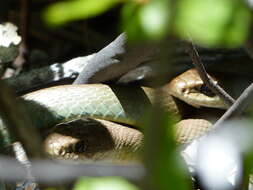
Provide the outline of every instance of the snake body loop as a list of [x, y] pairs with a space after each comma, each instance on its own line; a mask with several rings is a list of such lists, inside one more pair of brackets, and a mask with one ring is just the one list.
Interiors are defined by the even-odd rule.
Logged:
[[57, 158], [60, 158], [76, 160], [99, 160], [103, 159], [112, 160], [132, 160], [137, 158], [136, 154], [141, 148], [143, 144], [143, 134], [139, 130], [135, 129], [112, 122], [105, 120], [86, 119], [82, 119], [61, 124], [56, 126], [50, 133], [47, 137], [44, 143], [44, 150], [50, 155]]
[[[92, 84], [87, 85], [66, 85], [53, 87], [33, 92], [23, 96], [25, 107], [33, 122], [34, 126], [40, 129], [52, 127], [59, 123], [81, 118], [86, 118], [103, 119], [116, 122], [134, 126], [141, 127], [141, 121], [147, 110], [155, 101], [155, 90], [150, 88], [140, 87], [126, 87], [114, 85]], [[179, 105], [174, 100], [170, 93], [177, 97], [181, 96], [181, 98], [185, 101], [191, 100], [189, 104], [196, 105], [203, 105], [209, 102], [208, 106], [219, 105], [219, 107], [223, 107], [222, 101], [216, 96], [209, 97], [206, 95], [197, 95], [202, 94], [200, 86], [203, 84], [200, 78], [190, 71], [183, 74], [185, 76], [179, 76], [179, 81], [172, 81], [169, 85], [162, 87], [163, 94], [161, 96], [165, 109], [169, 112], [179, 116], [182, 111]], [[184, 142], [188, 142], [185, 136], [186, 133], [180, 133], [184, 129], [179, 127], [178, 136], [182, 137], [180, 141]], [[122, 131], [116, 135], [124, 134], [122, 139], [127, 141], [130, 137], [127, 136], [127, 132]], [[66, 153], [67, 148], [62, 151], [56, 151], [56, 155], [58, 154], [71, 155]], [[5, 128], [3, 124], [0, 125], [2, 135], [5, 135]], [[205, 130], [196, 129], [196, 131], [202, 131], [197, 136], [204, 131], [209, 130], [207, 126]], [[178, 89], [183, 86], [184, 90], [173, 90], [174, 88]], [[53, 143], [49, 138], [49, 148]], [[129, 146], [134, 147], [134, 143], [129, 143]], [[8, 145], [9, 141], [5, 141], [4, 144]], [[203, 100], [204, 104], [200, 104], [201, 99]], [[196, 98], [196, 102], [191, 101]], [[195, 120], [190, 122], [200, 122]], [[117, 143], [113, 147], [113, 148], [117, 147]], [[180, 81], [183, 77], [183, 83]], [[52, 151], [50, 147], [48, 152]], [[190, 131], [194, 131], [193, 127]], [[70, 142], [76, 141], [72, 139]], [[141, 144], [141, 140], [137, 142]], [[106, 128], [110, 131], [112, 129]]]
[[[88, 117], [100, 119], [104, 119], [117, 122], [135, 126], [139, 126], [143, 115], [149, 106], [151, 106], [154, 101], [154, 89], [137, 87], [110, 86], [101, 84], [93, 84], [91, 85], [67, 85], [54, 87], [41, 90], [22, 96], [25, 100], [27, 111], [31, 115], [35, 125], [40, 128], [45, 127], [51, 127], [56, 124], [62, 122], [85, 117]], [[178, 114], [179, 110], [176, 104], [168, 93], [166, 99], [168, 104], [166, 107], [170, 113]]]

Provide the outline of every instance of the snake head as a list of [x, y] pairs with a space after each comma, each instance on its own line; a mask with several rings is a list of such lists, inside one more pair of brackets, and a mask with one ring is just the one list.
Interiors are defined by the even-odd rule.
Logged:
[[[209, 107], [214, 108], [227, 109], [228, 107], [220, 97], [219, 97], [210, 90], [204, 83], [201, 79], [198, 73], [195, 69], [191, 69], [183, 73], [171, 81], [166, 87], [171, 95], [193, 106], [198, 108], [201, 107]], [[217, 80], [212, 77], [212, 78], [217, 84]]]

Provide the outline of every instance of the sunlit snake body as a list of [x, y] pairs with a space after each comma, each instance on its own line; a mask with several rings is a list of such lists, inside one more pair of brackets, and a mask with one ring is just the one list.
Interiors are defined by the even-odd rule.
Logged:
[[[116, 124], [111, 124], [109, 121], [113, 121], [141, 128], [141, 121], [145, 115], [145, 111], [154, 103], [155, 98], [155, 90], [150, 88], [136, 87], [111, 86], [100, 84], [90, 84], [86, 85], [72, 85], [58, 86], [33, 92], [22, 97], [25, 99], [25, 106], [32, 119], [35, 126], [39, 128], [50, 128], [59, 123], [69, 121], [80, 118], [89, 118], [109, 120], [108, 121], [94, 120], [88, 120], [88, 127], [84, 126], [80, 128], [83, 124], [79, 123], [76, 127], [78, 132], [72, 131], [71, 124], [64, 124], [71, 127], [61, 129], [61, 125], [57, 127], [57, 130], [48, 137], [45, 142], [45, 148], [48, 153], [54, 156], [63, 156], [64, 158], [81, 159], [91, 158], [96, 160], [113, 157], [123, 159], [129, 156], [125, 153], [138, 150], [142, 143], [143, 137], [138, 130], [127, 127], [123, 127]], [[171, 95], [178, 97], [187, 102], [195, 106], [204, 106], [211, 107], [226, 108], [226, 105], [216, 96], [208, 97], [208, 96], [198, 92], [203, 83], [197, 74], [195, 70], [191, 70], [181, 76], [162, 88], [163, 92], [162, 98], [164, 107], [167, 111], [176, 115], [180, 114], [180, 107], [176, 104]], [[204, 133], [206, 131], [210, 130], [211, 125], [208, 121], [202, 120], [186, 120], [180, 122], [177, 126], [177, 140], [182, 143], [188, 142]], [[111, 144], [107, 142], [103, 146], [103, 141], [100, 141], [102, 133], [108, 133]], [[92, 145], [91, 141], [96, 142], [97, 145]], [[95, 128], [96, 122], [100, 127]]]

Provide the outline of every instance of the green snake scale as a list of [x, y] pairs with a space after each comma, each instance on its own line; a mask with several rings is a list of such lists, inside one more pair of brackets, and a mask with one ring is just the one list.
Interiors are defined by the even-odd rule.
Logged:
[[[86, 126], [78, 121], [77, 124], [72, 122], [58, 125], [50, 134], [45, 141], [45, 150], [50, 154], [54, 156], [61, 156], [65, 158], [80, 159], [89, 158], [97, 160], [104, 158], [110, 158], [112, 155], [117, 158], [128, 157], [126, 152], [137, 151], [142, 144], [143, 138], [141, 133], [136, 129], [126, 126], [122, 126], [117, 123], [133, 126], [137, 128], [141, 128], [141, 122], [146, 110], [155, 102], [155, 90], [151, 88], [132, 86], [130, 87], [124, 86], [97, 84], [89, 84], [85, 85], [67, 85], [48, 88], [40, 90], [24, 95], [26, 112], [30, 115], [34, 125], [40, 129], [46, 128], [51, 128], [57, 124], [83, 118], [93, 118], [94, 120], [90, 119], [86, 119]], [[216, 96], [210, 97], [197, 91], [203, 83], [194, 70], [190, 70], [160, 89], [164, 92], [161, 97], [165, 109], [169, 112], [177, 115], [181, 114], [182, 110], [171, 95], [178, 97], [192, 105], [197, 106], [205, 106], [225, 108], [225, 104]], [[205, 120], [199, 119], [184, 120], [178, 123], [176, 128], [177, 140], [182, 143], [188, 142], [204, 133], [205, 131], [210, 130], [211, 123]], [[103, 139], [102, 133], [106, 133], [112, 143], [107, 146], [105, 141], [100, 141], [97, 139]], [[0, 124], [1, 134], [4, 135], [6, 130], [3, 124]], [[191, 76], [187, 79], [183, 77]], [[113, 123], [109, 121], [118, 122]]]

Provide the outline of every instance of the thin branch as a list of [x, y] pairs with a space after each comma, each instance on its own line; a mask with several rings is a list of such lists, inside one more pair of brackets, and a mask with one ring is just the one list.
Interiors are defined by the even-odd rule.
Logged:
[[23, 185], [27, 186], [32, 185], [34, 185], [34, 187], [38, 185], [35, 181], [35, 179], [32, 173], [31, 167], [31, 163], [27, 156], [25, 151], [22, 146], [19, 142], [15, 142], [14, 144], [13, 142], [13, 152], [15, 157], [19, 163], [23, 165], [26, 172], [25, 183]]
[[[136, 182], [142, 179], [145, 174], [145, 170], [143, 166], [139, 164], [122, 164], [124, 165], [116, 164], [118, 165], [100, 162], [92, 163], [82, 163], [76, 164], [76, 162], [67, 161], [67, 162], [62, 161], [58, 162], [47, 160], [39, 160], [41, 161], [35, 160], [37, 161], [31, 161], [32, 168], [33, 174], [36, 179], [36, 181], [40, 182], [45, 183], [69, 182], [78, 177], [85, 176], [92, 176], [96, 177], [107, 176], [120, 176]], [[0, 178], [8, 180], [13, 181], [21, 180], [26, 177], [26, 173], [24, 169], [24, 166], [20, 165], [17, 161], [13, 159], [0, 156]]]
[[222, 89], [219, 85], [214, 82], [208, 74], [205, 69], [198, 53], [195, 47], [192, 42], [190, 42], [188, 48], [188, 52], [200, 76], [203, 81], [207, 86], [209, 88], [223, 100], [229, 106], [231, 106], [235, 101], [231, 96]]
[[[249, 107], [253, 105], [253, 83], [247, 87], [240, 96], [235, 102], [223, 115], [213, 126], [213, 129], [215, 129], [219, 128], [228, 120], [240, 115]], [[248, 189], [249, 185], [248, 185], [249, 183], [248, 178], [249, 180], [249, 176], [247, 172], [245, 172], [245, 168], [242, 169], [243, 173], [242, 180], [240, 184], [237, 185], [239, 186], [235, 188], [238, 189]]]
[[240, 96], [235, 102], [225, 113], [215, 124], [213, 127], [216, 128], [220, 126], [226, 121], [237, 116], [241, 115], [244, 110], [248, 107], [252, 105], [253, 105], [253, 82], [252, 84], [248, 86]]
[[[231, 97], [221, 88], [212, 81], [211, 77], [209, 77], [201, 61], [197, 51], [193, 44], [192, 45], [192, 41], [189, 46], [189, 53], [192, 58], [194, 64], [201, 78], [210, 89], [212, 90], [229, 105], [232, 105], [218, 121], [213, 125], [213, 129], [219, 128], [225, 121], [241, 114], [246, 108], [248, 106], [253, 104], [253, 83], [246, 89], [236, 101]], [[234, 189], [247, 189], [248, 187], [248, 181], [246, 180], [248, 176], [247, 177], [243, 176], [241, 183]]]

